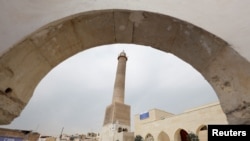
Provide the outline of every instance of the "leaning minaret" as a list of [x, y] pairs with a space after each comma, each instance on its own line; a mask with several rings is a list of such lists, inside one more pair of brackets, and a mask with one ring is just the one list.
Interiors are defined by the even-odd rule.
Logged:
[[118, 62], [115, 80], [112, 101], [111, 105], [109, 105], [106, 109], [105, 116], [101, 133], [101, 141], [112, 141], [121, 140], [121, 135], [118, 134], [123, 133], [122, 135], [125, 135], [124, 132], [130, 132], [130, 106], [125, 104], [124, 105], [125, 89], [125, 79], [126, 67], [127, 57], [125, 52], [124, 51], [119, 54], [118, 58]]
[[114, 104], [115, 102], [124, 103], [124, 99], [125, 85], [125, 81], [126, 65], [127, 57], [124, 51], [123, 52], [122, 51], [118, 57], [118, 62], [116, 75], [114, 87], [113, 98], [112, 103]]

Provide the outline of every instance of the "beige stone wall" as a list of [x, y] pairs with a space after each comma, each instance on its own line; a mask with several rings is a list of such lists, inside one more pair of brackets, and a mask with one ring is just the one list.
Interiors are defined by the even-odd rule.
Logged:
[[159, 110], [154, 110], [155, 112], [155, 116], [156, 120], [164, 119], [171, 116], [174, 116], [174, 114], [166, 112], [167, 111]]
[[207, 131], [201, 131], [198, 133], [199, 141], [207, 141], [208, 139], [207, 138], [208, 134]]
[[134, 141], [134, 133], [132, 132], [122, 132], [120, 133], [115, 136], [115, 140], [113, 141], [118, 141], [116, 140], [121, 141]]
[[[141, 135], [145, 140], [145, 137], [149, 134], [153, 135], [154, 140], [158, 140], [160, 133], [165, 133], [165, 135], [169, 137], [170, 141], [175, 141], [179, 139], [179, 133], [181, 129], [183, 129], [188, 132], [192, 132], [196, 134], [199, 134], [201, 139], [205, 141], [206, 131], [202, 130], [202, 132], [199, 131], [202, 126], [206, 126], [209, 124], [228, 124], [225, 114], [223, 112], [219, 103], [214, 103], [206, 106], [202, 106], [202, 107], [187, 111], [181, 114], [167, 117], [163, 119], [159, 117], [159, 113], [157, 117], [156, 111], [159, 111], [156, 109], [148, 111], [150, 112], [148, 122], [139, 119], [139, 115], [135, 115], [135, 135]], [[154, 116], [152, 115], [155, 114]]]
[[149, 110], [149, 118], [148, 118], [141, 120], [140, 121], [139, 114], [135, 116], [137, 117], [134, 119], [135, 123], [146, 124], [144, 123], [152, 122], [156, 120], [158, 120], [163, 119], [167, 117], [174, 116], [174, 114], [170, 113], [167, 112], [162, 110], [156, 109], [151, 109], [153, 110]]

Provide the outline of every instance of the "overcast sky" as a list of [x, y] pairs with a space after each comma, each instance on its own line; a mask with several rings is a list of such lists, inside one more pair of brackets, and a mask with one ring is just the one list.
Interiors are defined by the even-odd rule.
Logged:
[[100, 132], [104, 118], [104, 113], [107, 106], [111, 104], [117, 63], [117, 57], [121, 51], [125, 51], [128, 57], [126, 72], [125, 103], [131, 106], [131, 112], [132, 126], [134, 115], [144, 112], [150, 109], [157, 108], [176, 114], [180, 114], [186, 110], [191, 108], [218, 101], [216, 94], [212, 88], [199, 72], [196, 71], [193, 67], [171, 54], [160, 51], [149, 47], [125, 44], [115, 44], [113, 45], [103, 46], [83, 51], [68, 59], [53, 69], [39, 84], [35, 90], [32, 98], [19, 117], [14, 120], [10, 125], [0, 127], [4, 127], [16, 129], [30, 130], [38, 132], [43, 135], [59, 136], [63, 127], [64, 127], [63, 133], [71, 134], [93, 132]]

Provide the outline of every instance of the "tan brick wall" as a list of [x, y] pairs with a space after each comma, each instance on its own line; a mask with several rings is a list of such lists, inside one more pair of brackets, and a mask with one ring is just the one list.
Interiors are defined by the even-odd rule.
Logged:
[[[139, 119], [139, 115], [135, 115], [135, 135], [140, 135], [145, 139], [146, 135], [151, 134], [154, 138], [156, 140], [161, 132], [164, 132], [169, 137], [171, 141], [175, 141], [173, 140], [178, 137], [180, 129], [183, 129], [188, 132], [198, 133], [201, 126], [206, 126], [209, 124], [228, 124], [225, 114], [223, 112], [219, 103], [213, 103], [215, 104], [210, 104], [202, 107], [190, 110], [181, 114], [176, 115], [167, 117], [165, 119], [161, 119], [162, 114], [157, 114], [159, 110], [155, 109], [149, 111], [149, 119], [145, 120], [141, 120]], [[203, 136], [206, 136], [205, 133], [201, 133], [201, 138], [205, 141]]]

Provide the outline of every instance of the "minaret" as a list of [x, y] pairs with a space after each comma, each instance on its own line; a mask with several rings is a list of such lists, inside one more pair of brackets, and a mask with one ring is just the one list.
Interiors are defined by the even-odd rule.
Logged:
[[113, 98], [112, 103], [114, 104], [115, 102], [124, 103], [124, 99], [125, 85], [125, 81], [126, 65], [127, 57], [125, 52], [123, 50], [123, 53], [122, 51], [118, 57], [118, 62], [116, 76], [115, 81], [113, 94]]
[[[113, 93], [112, 102], [106, 109], [105, 116], [101, 133], [101, 140], [99, 141], [113, 141], [120, 140], [122, 139], [118, 139], [118, 134], [126, 132], [130, 132], [130, 106], [125, 104], [124, 102], [125, 92], [125, 82], [126, 66], [127, 58], [126, 54], [123, 50], [119, 55], [118, 58], [118, 62], [115, 80]], [[133, 135], [131, 134], [130, 134], [132, 139], [133, 139]]]

